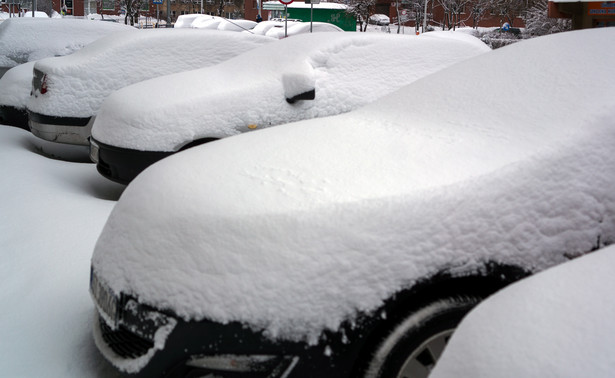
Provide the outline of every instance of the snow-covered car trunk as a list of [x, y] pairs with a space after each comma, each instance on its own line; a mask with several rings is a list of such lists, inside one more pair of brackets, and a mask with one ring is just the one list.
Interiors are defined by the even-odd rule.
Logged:
[[[27, 104], [32, 132], [43, 139], [65, 143], [88, 145], [92, 121], [104, 99], [112, 92], [125, 86], [159, 76], [210, 66], [272, 41], [268, 38], [240, 33], [232, 33], [187, 29], [151, 29], [102, 39], [69, 56], [42, 60], [36, 63], [32, 94]], [[154, 103], [169, 89], [165, 87], [158, 87], [147, 95]]]
[[[126, 183], [154, 160], [190, 145], [303, 119], [320, 117], [346, 112], [377, 99], [412, 81], [457, 62], [490, 51], [484, 44], [474, 37], [449, 33], [438, 33], [416, 36], [381, 35], [354, 33], [308, 33], [283, 40], [246, 53], [213, 67], [166, 76], [124, 88], [110, 95], [103, 104], [92, 129], [93, 141], [101, 148], [97, 167], [106, 177]], [[156, 88], [165, 88], [164, 92], [156, 96], [157, 101], [145, 102], [139, 99], [154, 92]], [[142, 164], [137, 164], [149, 151], [158, 154]], [[378, 86], [366, 86], [367, 81], [379, 82]]]
[[2, 124], [20, 127], [28, 130], [28, 121], [26, 107], [26, 103], [30, 95], [32, 80], [32, 75], [35, 61], [24, 63], [10, 69], [0, 79], [0, 123]]
[[[169, 339], [175, 353], [182, 349], [188, 362], [195, 354], [241, 353], [242, 338], [238, 336], [221, 350], [216, 343], [224, 331], [260, 334], [262, 346], [290, 341], [304, 343], [298, 361], [293, 373], [303, 377], [312, 367], [310, 358], [325, 358], [319, 375], [352, 376], [368, 361], [370, 376], [383, 377], [381, 367], [389, 365], [389, 350], [402, 342], [407, 330], [418, 327], [426, 341], [439, 329], [422, 329], [420, 320], [433, 306], [411, 313], [396, 301], [408, 290], [427, 284], [424, 296], [440, 294], [442, 274], [450, 277], [455, 300], [473, 297], [458, 308], [448, 307], [453, 301], [432, 298], [434, 306], [454, 311], [460, 316], [481, 298], [455, 280], [491, 275], [492, 264], [536, 272], [615, 242], [615, 123], [614, 82], [602, 79], [615, 75], [615, 28], [564, 33], [521, 42], [462, 62], [417, 81], [372, 104], [344, 115], [304, 121], [213, 142], [167, 158], [147, 169], [129, 185], [112, 212], [97, 243], [92, 259], [93, 274], [115, 298], [138, 298], [138, 303], [179, 320]], [[191, 325], [203, 325], [200, 349], [183, 348], [175, 336]], [[501, 95], [501, 89], [512, 82], [524, 90]], [[168, 358], [157, 339], [156, 365]], [[129, 360], [106, 354], [119, 368]], [[355, 367], [339, 373], [337, 369], [350, 360]], [[391, 333], [378, 334], [383, 323]], [[455, 323], [444, 328], [449, 335]], [[121, 321], [105, 327], [120, 327]]]
[[20, 64], [52, 56], [61, 56], [69, 54], [81, 48], [87, 44], [110, 33], [129, 30], [136, 31], [135, 28], [121, 24], [74, 19], [56, 19], [32, 17], [21, 17], [5, 20], [0, 23], [0, 68], [7, 70]]

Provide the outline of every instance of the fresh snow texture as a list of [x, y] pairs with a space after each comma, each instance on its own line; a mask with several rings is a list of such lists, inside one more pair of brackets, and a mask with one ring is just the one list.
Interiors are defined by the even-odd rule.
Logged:
[[136, 30], [132, 27], [116, 23], [71, 19], [31, 18], [21, 17], [19, 18], [11, 18], [0, 23], [0, 67], [12, 67], [27, 62], [53, 56], [64, 56], [80, 49], [91, 42], [108, 34], [119, 31]]
[[115, 291], [137, 296], [141, 302], [174, 311], [184, 319], [209, 319], [220, 322], [241, 321], [275, 339], [305, 340], [315, 343], [324, 329], [337, 330], [343, 320], [352, 319], [359, 311], [375, 311], [389, 296], [419, 280], [442, 271], [463, 274], [479, 271], [490, 261], [538, 271], [615, 241], [615, 104], [612, 100], [615, 82], [604, 78], [615, 76], [615, 28], [606, 28], [565, 33], [532, 39], [483, 54], [421, 79], [374, 103], [347, 114], [299, 122], [217, 141], [176, 154], [149, 167], [129, 185], [111, 214], [96, 245], [92, 259], [95, 272]]
[[[89, 117], [96, 114], [105, 98], [113, 91], [134, 83], [160, 76], [210, 66], [252, 49], [274, 41], [270, 38], [239, 33], [228, 33], [217, 31], [182, 29], [149, 29], [105, 37], [91, 44], [74, 54], [67, 56], [42, 60], [36, 63], [35, 68], [47, 75], [47, 93], [31, 96], [27, 104], [28, 109], [34, 112], [47, 115], [66, 117]], [[168, 89], [164, 86], [159, 86], [143, 96], [154, 100], [155, 93], [164, 93]]]
[[[375, 100], [410, 82], [457, 62], [490, 51], [486, 45], [474, 37], [463, 35], [453, 36], [453, 32], [444, 34], [450, 38], [431, 33], [420, 36], [380, 35], [373, 33], [318, 33], [297, 35], [253, 50], [215, 66], [154, 79], [121, 89], [108, 97], [101, 108], [93, 127], [92, 134], [98, 141], [118, 147], [154, 151], [175, 151], [191, 141], [202, 138], [221, 138], [292, 121], [343, 113]], [[290, 93], [287, 86], [295, 87], [289, 77], [293, 77], [302, 83], [315, 82], [316, 99], [288, 104], [285, 96]], [[142, 101], [146, 96], [151, 101]]]
[[123, 190], [123, 186], [110, 182], [98, 174], [92, 164], [74, 163], [50, 159], [37, 153], [36, 146], [39, 140], [26, 130], [0, 125], [0, 191], [3, 199], [0, 203], [0, 302], [2, 306], [0, 313], [0, 376], [8, 377], [114, 377], [115, 373], [95, 347], [92, 337], [94, 307], [88, 292], [90, 259], [96, 240], [116, 200]]
[[333, 24], [328, 23], [324, 22], [313, 22], [311, 26], [309, 22], [296, 22], [291, 24], [286, 28], [286, 33], [284, 27], [278, 27], [269, 29], [265, 35], [269, 37], [280, 39], [285, 38], [285, 32], [288, 37], [304, 33], [310, 33], [310, 27], [312, 28], [312, 32], [344, 32], [344, 30]]
[[30, 93], [32, 85], [33, 70], [35, 61], [24, 63], [10, 69], [0, 78], [0, 106], [11, 106], [20, 109], [25, 109]]
[[430, 378], [456, 378], [571, 377], [610, 378], [615, 370], [614, 341], [611, 335], [615, 335], [615, 303], [612, 299], [615, 285], [615, 247], [608, 247], [602, 250], [550, 269], [512, 285], [489, 298], [468, 314], [456, 331]]

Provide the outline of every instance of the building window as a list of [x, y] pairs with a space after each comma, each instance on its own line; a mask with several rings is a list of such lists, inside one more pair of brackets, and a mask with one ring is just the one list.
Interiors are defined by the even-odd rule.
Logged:
[[115, 1], [113, 0], [102, 0], [102, 9], [105, 10], [115, 10]]

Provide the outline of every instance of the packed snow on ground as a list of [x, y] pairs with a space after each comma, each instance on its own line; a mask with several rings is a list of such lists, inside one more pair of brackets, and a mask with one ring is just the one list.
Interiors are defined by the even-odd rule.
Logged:
[[[36, 62], [35, 68], [47, 74], [47, 94], [29, 97], [27, 104], [29, 110], [42, 114], [66, 117], [90, 117], [97, 113], [103, 100], [115, 90], [134, 83], [164, 75], [211, 66], [253, 49], [275, 41], [269, 38], [255, 35], [206, 30], [182, 29], [149, 29], [111, 35], [94, 42], [77, 52], [67, 56], [44, 59]], [[166, 92], [166, 87], [162, 86], [153, 90], [157, 92]]]
[[101, 22], [76, 19], [52, 19], [20, 17], [22, 18], [11, 18], [0, 23], [0, 67], [13, 67], [19, 64], [52, 56], [61, 56], [69, 54], [81, 48], [87, 44], [110, 33], [126, 30], [137, 30], [132, 27], [116, 23]]
[[[346, 112], [377, 99], [412, 81], [462, 60], [490, 51], [486, 45], [474, 37], [450, 33], [427, 34], [420, 36], [403, 36], [369, 33], [319, 33], [298, 35], [255, 49], [217, 65], [149, 80], [116, 91], [104, 101], [93, 127], [92, 134], [98, 141], [115, 146], [139, 150], [174, 151], [184, 144], [200, 138], [220, 138], [301, 119], [319, 117]], [[309, 89], [305, 83], [314, 83], [316, 90], [315, 99], [289, 104], [285, 98], [299, 94], [297, 88]], [[142, 101], [146, 96], [151, 101]]]
[[0, 186], [3, 199], [0, 203], [0, 302], [2, 306], [0, 313], [0, 375], [7, 377], [100, 377], [114, 376], [108, 365], [95, 348], [92, 338], [93, 307], [88, 291], [91, 251], [109, 213], [124, 188], [99, 176], [92, 164], [75, 163], [53, 160], [39, 154], [36, 149], [38, 138], [19, 128], [0, 125], [0, 171], [3, 175]]
[[419, 80], [359, 110], [334, 117], [314, 119], [223, 139], [176, 154], [148, 168], [129, 185], [109, 218], [93, 252], [93, 266], [98, 275], [114, 292], [135, 295], [144, 303], [174, 310], [181, 318], [243, 322], [275, 339], [298, 339], [316, 342], [323, 329], [334, 329], [360, 311], [372, 311], [400, 288], [447, 268], [457, 275], [477, 271], [489, 260], [537, 271], [615, 241], [615, 124], [614, 81], [605, 79], [615, 75], [615, 28], [606, 28], [566, 33], [529, 40], [477, 56]]
[[467, 316], [456, 331], [430, 377], [435, 378], [477, 377], [582, 377], [605, 378], [612, 377], [615, 370], [614, 341], [612, 337], [615, 333], [615, 303], [612, 299], [615, 285], [615, 247], [608, 247], [602, 250], [550, 269], [508, 287], [482, 303]]

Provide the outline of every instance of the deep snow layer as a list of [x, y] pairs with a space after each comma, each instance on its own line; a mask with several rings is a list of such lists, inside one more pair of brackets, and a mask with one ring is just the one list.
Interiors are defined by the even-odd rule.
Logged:
[[[136, 295], [142, 302], [173, 310], [186, 319], [238, 320], [266, 332], [270, 337], [316, 341], [323, 329], [334, 329], [357, 312], [373, 310], [400, 288], [447, 268], [458, 273], [474, 271], [490, 260], [539, 270], [615, 241], [615, 155], [611, 152], [615, 141], [615, 104], [612, 100], [615, 82], [605, 79], [615, 75], [615, 28], [559, 34], [526, 41], [475, 57], [418, 81], [362, 109], [339, 116], [305, 121], [221, 140], [177, 154], [148, 168], [131, 183], [114, 209], [98, 241], [92, 259], [96, 272], [115, 291]], [[506, 91], [513, 84], [520, 90]]]
[[615, 334], [615, 303], [612, 299], [615, 285], [615, 247], [609, 247], [599, 251], [553, 268], [512, 285], [491, 297], [468, 314], [456, 331], [430, 377], [434, 378], [455, 377], [489, 378], [522, 377], [582, 377], [605, 378], [612, 377], [615, 370], [614, 341], [611, 336]]
[[[249, 34], [205, 30], [185, 29], [149, 29], [106, 37], [92, 43], [81, 50], [68, 56], [44, 59], [36, 63], [35, 68], [47, 74], [47, 94], [30, 97], [27, 106], [29, 110], [42, 114], [66, 117], [88, 117], [96, 115], [104, 99], [113, 91], [134, 83], [164, 75], [211, 66], [245, 52], [274, 41], [273, 39]], [[163, 93], [167, 90], [166, 86], [159, 86], [143, 96], [152, 96], [157, 92]]]
[[108, 34], [120, 31], [135, 30], [137, 29], [123, 24], [75, 19], [61, 19], [22, 17], [20, 18], [11, 18], [0, 23], [0, 67], [13, 67], [19, 64], [52, 56], [63, 56], [80, 49], [89, 43]]
[[92, 339], [93, 306], [88, 291], [90, 256], [96, 240], [111, 209], [124, 188], [101, 177], [92, 164], [74, 163], [50, 159], [37, 153], [38, 138], [19, 128], [0, 125], [0, 171], [2, 175], [0, 182], [0, 281], [0, 376], [8, 377], [114, 377], [115, 373], [97, 350]]
[[[319, 117], [346, 112], [377, 99], [408, 83], [452, 64], [488, 51], [488, 47], [476, 38], [462, 34], [449, 32], [410, 36], [367, 33], [319, 33], [298, 35], [255, 49], [215, 66], [149, 80], [122, 89], [109, 96], [103, 104], [92, 129], [92, 134], [98, 141], [115, 146], [140, 150], [173, 151], [198, 138], [225, 137], [301, 119]], [[300, 101], [294, 104], [287, 103], [286, 99], [316, 87], [316, 99], [309, 101]], [[151, 101], [142, 101], [146, 96]]]

